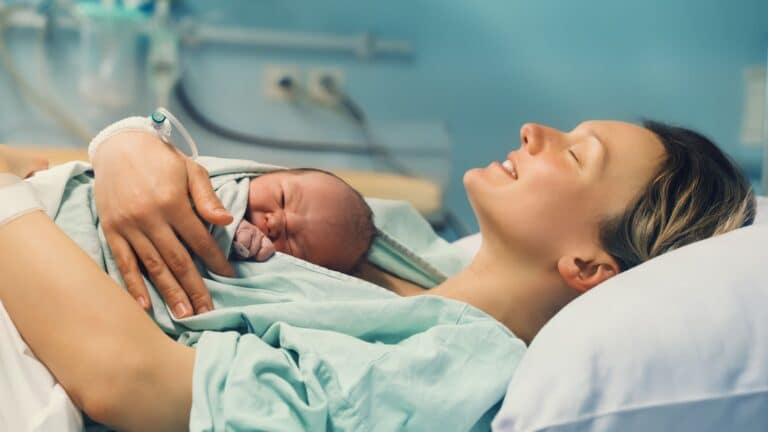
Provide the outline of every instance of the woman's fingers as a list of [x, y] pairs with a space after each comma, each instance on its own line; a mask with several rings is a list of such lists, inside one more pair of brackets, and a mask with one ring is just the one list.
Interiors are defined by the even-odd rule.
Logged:
[[180, 212], [170, 222], [176, 233], [181, 237], [192, 252], [201, 259], [207, 268], [212, 272], [221, 275], [231, 277], [234, 273], [224, 253], [200, 220], [197, 217], [191, 207], [187, 205], [187, 209]]
[[106, 232], [104, 233], [119, 271], [129, 293], [133, 296], [143, 309], [148, 310], [150, 306], [148, 291], [141, 274], [133, 251], [127, 241], [117, 232]]
[[[171, 309], [175, 317], [182, 318], [191, 315], [193, 310], [186, 292], [181, 287], [161, 256], [157, 249], [153, 246], [153, 242], [148, 239], [142, 234], [137, 232], [131, 235], [129, 240], [143, 264], [150, 278], [159, 292]], [[157, 244], [156, 239], [154, 244]]]
[[199, 215], [207, 222], [217, 225], [226, 225], [232, 222], [233, 218], [226, 210], [217, 196], [213, 189], [209, 175], [205, 168], [190, 159], [185, 158], [188, 182], [188, 188], [195, 207]]
[[[212, 309], [212, 302], [209, 291], [197, 269], [187, 249], [181, 244], [173, 230], [168, 225], [158, 225], [150, 232], [149, 239], [160, 254], [162, 267], [159, 271], [163, 276], [166, 269], [173, 277], [173, 283], [168, 283], [167, 279], [163, 278], [153, 279], [166, 300], [171, 306], [179, 318], [186, 315], [179, 315], [175, 306], [181, 297], [185, 297], [194, 309], [190, 312], [197, 313], [207, 312]], [[215, 242], [208, 236], [202, 238], [213, 243], [211, 247], [218, 249]], [[201, 225], [202, 233], [208, 234]], [[145, 263], [148, 273], [153, 274]], [[178, 289], [180, 293], [173, 292]], [[223, 253], [219, 252], [223, 258]]]
[[[234, 273], [224, 254], [218, 247], [212, 237], [203, 226], [190, 208], [190, 212], [177, 218], [174, 228], [190, 247], [195, 254], [203, 261], [208, 269], [217, 274], [232, 277]], [[233, 217], [223, 206], [214, 191], [207, 171], [200, 165], [190, 159], [185, 158], [189, 191], [195, 207], [199, 215], [207, 222], [218, 225], [226, 225], [232, 222]]]

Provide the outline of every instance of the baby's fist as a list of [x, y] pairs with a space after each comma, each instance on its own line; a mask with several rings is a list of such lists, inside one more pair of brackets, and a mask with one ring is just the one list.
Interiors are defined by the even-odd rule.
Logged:
[[274, 245], [271, 241], [258, 227], [243, 219], [237, 227], [233, 244], [233, 252], [236, 258], [245, 259], [243, 260], [254, 259], [257, 261], [265, 261], [275, 253], [275, 249]]

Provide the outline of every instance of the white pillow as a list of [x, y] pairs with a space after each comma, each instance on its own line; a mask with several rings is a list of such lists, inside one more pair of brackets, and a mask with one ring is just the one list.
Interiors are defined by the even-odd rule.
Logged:
[[[532, 343], [510, 383], [504, 403], [493, 423], [494, 431], [606, 431], [639, 432], [672, 430], [676, 432], [768, 431], [768, 224], [744, 228], [673, 251], [611, 279], [572, 302], [547, 323]], [[757, 222], [768, 220], [768, 200], [760, 199]]]
[[754, 223], [756, 225], [764, 224], [768, 224], [768, 197], [764, 196], [757, 196], [757, 210], [756, 217]]
[[475, 234], [469, 235], [456, 240], [451, 244], [455, 245], [468, 255], [473, 256], [479, 251], [481, 244], [482, 240], [480, 232]]

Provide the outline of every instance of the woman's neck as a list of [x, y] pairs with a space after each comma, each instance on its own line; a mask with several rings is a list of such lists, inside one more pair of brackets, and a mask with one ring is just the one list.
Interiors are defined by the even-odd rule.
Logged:
[[438, 295], [468, 303], [490, 315], [503, 324], [524, 341], [529, 343], [542, 326], [561, 308], [575, 297], [575, 293], [562, 287], [562, 281], [556, 270], [544, 268], [507, 256], [502, 258], [498, 251], [490, 251], [482, 248], [469, 266], [462, 272], [423, 294]]

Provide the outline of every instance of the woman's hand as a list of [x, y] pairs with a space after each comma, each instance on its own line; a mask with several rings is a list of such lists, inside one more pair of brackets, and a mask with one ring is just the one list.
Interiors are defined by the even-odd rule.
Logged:
[[[232, 221], [232, 217], [224, 208], [212, 188], [207, 171], [201, 166], [161, 141], [158, 137], [142, 132], [125, 132], [112, 137], [100, 145], [92, 161], [95, 173], [95, 199], [105, 236], [128, 290], [144, 309], [149, 309], [148, 293], [137, 264], [136, 255], [140, 259], [156, 287], [178, 318], [213, 309], [211, 297], [187, 250], [178, 237], [215, 273], [231, 276], [233, 272], [223, 253], [198, 217], [212, 224], [225, 225]], [[198, 213], [192, 207], [190, 196]]]
[[40, 157], [31, 156], [25, 151], [4, 145], [0, 145], [0, 172], [10, 173], [22, 178], [27, 178], [36, 172], [42, 170], [47, 169], [49, 164], [47, 159]]

